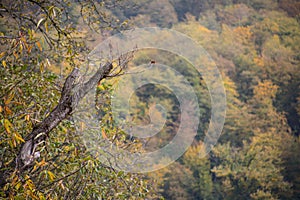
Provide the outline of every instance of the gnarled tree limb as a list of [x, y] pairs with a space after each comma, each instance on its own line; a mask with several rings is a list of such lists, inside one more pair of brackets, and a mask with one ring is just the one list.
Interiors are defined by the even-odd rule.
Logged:
[[35, 127], [33, 129], [31, 133], [25, 137], [25, 142], [22, 146], [19, 154], [17, 158], [17, 168], [21, 171], [26, 167], [32, 164], [34, 160], [38, 155], [36, 151], [35, 151], [37, 146], [45, 141], [48, 136], [49, 132], [59, 124], [62, 120], [67, 118], [76, 107], [78, 103], [90, 90], [96, 86], [96, 84], [107, 76], [108, 76], [113, 67], [111, 63], [108, 63], [103, 66], [99, 68], [92, 78], [85, 83], [77, 87], [75, 92], [75, 82], [79, 76], [79, 69], [77, 68], [73, 69], [73, 70], [67, 78], [65, 82], [61, 93], [61, 97], [58, 104], [50, 114], [41, 122]]

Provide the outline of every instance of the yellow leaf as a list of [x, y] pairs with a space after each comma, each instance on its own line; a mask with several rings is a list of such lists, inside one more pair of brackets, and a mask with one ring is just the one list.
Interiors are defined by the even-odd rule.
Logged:
[[26, 184], [30, 190], [32, 190], [36, 187], [35, 186], [32, 180], [31, 179], [27, 179], [29, 180], [26, 180]]
[[26, 42], [26, 38], [25, 37], [21, 37], [20, 39], [22, 42]]
[[18, 143], [21, 142], [25, 142], [21, 135], [18, 133], [16, 131], [14, 135]]
[[40, 66], [40, 72], [43, 73], [44, 71], [44, 63], [41, 63]]
[[11, 132], [12, 125], [8, 119], [4, 119], [4, 127], [7, 133], [10, 134]]
[[27, 121], [30, 121], [30, 115], [28, 113], [25, 117], [26, 122]]
[[11, 143], [12, 147], [16, 147], [17, 145], [16, 140], [13, 139], [15, 138], [12, 138]]
[[15, 186], [16, 191], [17, 190], [22, 186], [21, 182], [18, 182]]
[[10, 184], [6, 184], [3, 189], [5, 190], [3, 191], [7, 191], [9, 188]]
[[15, 160], [13, 159], [10, 160], [4, 163], [5, 167], [6, 166], [13, 162]]
[[39, 192], [38, 195], [39, 195], [39, 199], [42, 200], [46, 200], [46, 199], [43, 194]]
[[112, 64], [113, 68], [117, 67], [118, 66], [117, 62], [113, 62]]
[[31, 173], [35, 171], [37, 170], [35, 169], [39, 168], [35, 165], [34, 164], [33, 171], [32, 169]]
[[44, 24], [46, 32], [46, 34], [49, 30], [48, 29], [48, 25], [47, 20]]
[[15, 174], [13, 174], [13, 176], [12, 180], [11, 185], [15, 185], [18, 181], [18, 176]]
[[47, 161], [46, 163], [44, 158], [43, 157], [42, 161], [37, 163], [36, 165], [42, 167], [46, 165], [47, 165]]
[[2, 106], [1, 105], [0, 108], [0, 114], [3, 110]]
[[37, 162], [36, 160], [36, 163], [33, 168], [32, 172], [36, 171], [39, 167], [43, 167], [43, 166], [47, 165], [47, 161], [46, 163], [44, 157], [41, 162]]
[[5, 61], [3, 59], [2, 64], [5, 68], [7, 65]]
[[96, 87], [100, 90], [105, 90], [104, 86], [99, 82], [98, 86]]
[[22, 52], [23, 48], [23, 46], [21, 45], [19, 45], [20, 52]]
[[55, 176], [51, 171], [47, 171], [47, 173], [49, 177], [50, 180], [53, 181], [55, 177]]
[[5, 52], [1, 52], [0, 54], [0, 58], [5, 57], [3, 56], [7, 53]]

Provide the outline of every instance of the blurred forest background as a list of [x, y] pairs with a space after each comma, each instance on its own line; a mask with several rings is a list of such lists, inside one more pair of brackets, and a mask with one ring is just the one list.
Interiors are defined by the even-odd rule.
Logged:
[[[61, 0], [53, 1], [25, 0], [7, 1], [0, 2], [0, 61], [0, 121], [0, 177], [10, 174], [5, 182], [1, 177], [0, 198], [23, 199], [200, 199], [300, 199], [300, 2], [296, 0], [147, 0], [75, 1]], [[199, 159], [199, 152], [203, 145], [202, 141], [210, 119], [210, 98], [204, 82], [199, 74], [186, 61], [166, 52], [155, 50], [138, 51], [129, 66], [144, 64], [155, 58], [156, 62], [167, 63], [185, 76], [197, 93], [201, 114], [198, 134], [193, 144], [183, 156], [171, 165], [158, 171], [147, 174], [135, 174], [120, 172], [102, 164], [87, 151], [76, 130], [71, 117], [65, 120], [51, 132], [45, 144], [39, 149], [40, 157], [35, 160], [35, 164], [21, 173], [16, 170], [13, 164], [26, 135], [49, 114], [59, 100], [61, 88], [65, 78], [74, 67], [80, 67], [85, 62], [85, 58], [94, 47], [107, 37], [125, 29], [154, 26], [173, 29], [189, 36], [200, 44], [211, 56], [222, 74], [227, 96], [227, 115], [222, 135], [214, 149], [204, 159]], [[148, 110], [157, 100], [167, 110], [167, 122], [159, 134], [146, 141], [130, 138], [115, 126], [111, 119], [110, 96], [114, 92], [116, 78], [97, 84], [97, 107], [101, 116], [102, 136], [114, 142], [121, 148], [127, 148], [131, 151], [152, 151], [167, 144], [174, 136], [180, 122], [180, 105], [173, 93], [165, 88], [149, 84], [138, 89], [132, 102], [132, 115], [136, 123], [149, 123]], [[166, 76], [160, 76], [157, 71], [153, 71], [153, 76], [171, 78], [166, 70]], [[161, 117], [159, 112], [153, 112], [156, 118]]]

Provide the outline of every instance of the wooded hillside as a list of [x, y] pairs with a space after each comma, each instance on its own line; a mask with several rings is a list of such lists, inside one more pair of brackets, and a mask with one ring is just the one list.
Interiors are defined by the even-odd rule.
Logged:
[[[300, 7], [298, 0], [154, 0], [73, 1], [69, 0], [46, 1], [32, 0], [3, 0], [0, 4], [0, 191], [0, 199], [269, 199], [300, 199]], [[157, 119], [166, 118], [166, 123], [158, 134], [147, 140], [132, 137], [118, 126], [113, 120], [111, 101], [119, 81], [127, 70], [148, 63], [165, 63], [184, 76], [197, 95], [200, 112], [198, 132], [193, 143], [186, 153], [171, 165], [157, 171], [141, 174], [119, 171], [103, 163], [90, 151], [82, 140], [74, 116], [78, 103], [88, 91], [95, 90], [95, 110], [99, 119], [101, 137], [130, 152], [154, 151], [168, 144], [176, 135], [180, 122], [181, 113], [179, 100], [168, 88], [153, 84], [147, 84], [137, 89], [130, 99], [132, 121], [137, 124], [148, 124], [150, 120], [149, 113], [157, 101], [165, 109], [165, 117], [159, 108], [153, 110], [152, 115]], [[99, 61], [99, 68], [91, 80], [83, 80], [78, 71], [86, 66], [89, 53], [101, 42], [110, 36], [134, 28], [151, 26], [172, 29], [189, 36], [206, 50], [220, 71], [226, 91], [226, 118], [222, 133], [217, 144], [208, 155], [200, 159], [204, 144], [203, 140], [209, 126], [212, 103], [205, 81], [192, 65], [182, 58], [160, 49], [133, 50], [132, 54], [118, 56]], [[158, 70], [152, 70], [151, 75], [161, 81], [176, 80], [171, 71], [166, 70], [162, 76]]]

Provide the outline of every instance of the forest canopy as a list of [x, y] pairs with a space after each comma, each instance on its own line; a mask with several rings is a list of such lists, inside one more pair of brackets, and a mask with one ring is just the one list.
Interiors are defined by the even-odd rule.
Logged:
[[[84, 1], [62, 0], [53, 1], [25, 0], [3, 0], [0, 4], [0, 125], [0, 199], [298, 199], [300, 195], [300, 54], [300, 3], [296, 0], [216, 0], [212, 1], [196, 0], [114, 0]], [[111, 101], [120, 81], [128, 69], [150, 63], [166, 63], [186, 78], [196, 95], [200, 112], [197, 135], [186, 153], [172, 164], [157, 171], [141, 174], [118, 171], [111, 166], [104, 164], [91, 153], [83, 142], [73, 117], [78, 104], [88, 90], [95, 90], [95, 105], [101, 129], [101, 137], [130, 152], [154, 151], [166, 145], [175, 137], [181, 122], [180, 101], [168, 88], [152, 84], [145, 85], [137, 89], [130, 98], [131, 118], [136, 124], [148, 124], [152, 117], [167, 120], [158, 134], [146, 140], [131, 136], [115, 124], [111, 107]], [[205, 145], [203, 141], [210, 122], [212, 103], [206, 83], [198, 72], [185, 60], [160, 49], [133, 50], [131, 54], [109, 57], [99, 62], [99, 69], [90, 81], [80, 79], [79, 70], [85, 67], [88, 56], [97, 45], [108, 37], [131, 29], [151, 26], [172, 29], [188, 36], [204, 48], [218, 67], [223, 79], [227, 103], [226, 118], [221, 137], [210, 153], [201, 159], [199, 155]], [[152, 70], [150, 75], [160, 80], [176, 80], [171, 71]], [[155, 107], [157, 101], [164, 109], [165, 115], [160, 107]]]

